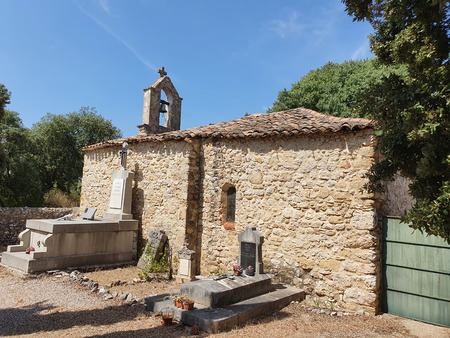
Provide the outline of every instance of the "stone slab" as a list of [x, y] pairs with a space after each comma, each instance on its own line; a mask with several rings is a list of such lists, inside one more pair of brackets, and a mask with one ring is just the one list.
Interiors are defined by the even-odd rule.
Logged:
[[55, 257], [48, 257], [36, 259], [22, 251], [23, 252], [3, 252], [1, 264], [27, 273], [30, 273], [54, 269], [71, 268], [76, 268], [90, 266], [97, 266], [115, 264], [134, 264], [133, 257], [133, 252], [111, 253], [106, 253], [83, 255], [79, 255]]
[[[167, 308], [173, 309], [174, 314], [174, 318], [177, 320], [181, 320], [183, 310], [174, 306], [174, 303], [169, 294], [163, 294], [159, 295], [153, 296], [145, 298], [146, 309], [157, 314]], [[201, 304], [195, 303], [195, 309], [202, 309], [207, 308]]]
[[279, 287], [271, 292], [223, 307], [219, 308], [211, 308], [195, 303], [194, 310], [187, 311], [174, 307], [173, 300], [169, 299], [169, 294], [158, 295], [146, 298], [146, 304], [147, 310], [157, 313], [167, 308], [171, 308], [174, 313], [174, 318], [181, 321], [186, 325], [192, 326], [196, 323], [201, 330], [211, 333], [215, 333], [229, 330], [237, 326], [241, 326], [250, 320], [261, 317], [279, 310], [288, 305], [293, 301], [301, 301], [305, 299], [305, 291], [292, 287]]
[[180, 285], [180, 293], [186, 295], [195, 302], [211, 308], [221, 307], [263, 294], [274, 290], [271, 281], [270, 275], [262, 274], [261, 275], [236, 277], [232, 279], [225, 278], [217, 281], [210, 279], [196, 281]]
[[138, 221], [134, 220], [126, 221], [96, 220], [64, 220], [58, 221], [54, 219], [32, 219], [26, 221], [26, 228], [50, 233], [69, 233], [92, 232], [108, 232], [126, 230], [138, 230]]
[[262, 295], [221, 308], [211, 309], [212, 308], [197, 309], [190, 311], [181, 311], [181, 319], [184, 324], [191, 326], [197, 324], [201, 330], [210, 333], [215, 333], [229, 330], [237, 326], [242, 326], [249, 320], [264, 316], [279, 310], [288, 305], [293, 301], [302, 301], [305, 297], [305, 292], [299, 289], [291, 287], [285, 287], [266, 294]]

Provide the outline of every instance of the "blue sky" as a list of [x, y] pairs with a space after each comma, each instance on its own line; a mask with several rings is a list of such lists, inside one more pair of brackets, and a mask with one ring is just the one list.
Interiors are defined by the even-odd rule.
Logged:
[[275, 101], [280, 90], [288, 88], [309, 72], [327, 63], [372, 57], [367, 37], [372, 31], [370, 24], [354, 22], [346, 13], [340, 0], [249, 0], [245, 1], [181, 0], [0, 0], [0, 80], [12, 93], [11, 103], [7, 109], [19, 112], [25, 126], [30, 127], [47, 113], [62, 114], [78, 111], [81, 106], [96, 107], [98, 113], [121, 129], [125, 137], [137, 135], [137, 127], [142, 121], [143, 90], [158, 78], [157, 68], [164, 66], [182, 99], [182, 129], [239, 118], [246, 114], [265, 112]]

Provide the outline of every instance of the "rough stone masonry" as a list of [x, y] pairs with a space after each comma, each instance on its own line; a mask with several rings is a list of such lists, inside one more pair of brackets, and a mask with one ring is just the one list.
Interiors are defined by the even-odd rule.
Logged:
[[[126, 138], [132, 153], [128, 158], [128, 168], [135, 172], [132, 209], [133, 217], [139, 220], [141, 233], [164, 230], [174, 251], [180, 250], [187, 238], [190, 249], [195, 250], [195, 273], [205, 275], [229, 271], [237, 262], [239, 251], [237, 235], [248, 226], [256, 227], [265, 238], [262, 258], [265, 272], [273, 275], [273, 281], [292, 284], [305, 289], [311, 296], [333, 301], [348, 309], [361, 309], [373, 313], [378, 311], [381, 275], [380, 260], [380, 228], [376, 219], [382, 206], [385, 214], [405, 203], [401, 198], [393, 199], [368, 193], [363, 187], [367, 182], [366, 175], [376, 156], [374, 149], [375, 141], [372, 122], [364, 119], [340, 118], [322, 114], [306, 109], [298, 108], [282, 112], [250, 115], [237, 120], [185, 130], [175, 130]], [[106, 209], [109, 190], [108, 178], [117, 166], [117, 154], [124, 139], [120, 139], [86, 147], [83, 177], [81, 207], [87, 206], [96, 207], [100, 216]], [[230, 188], [235, 191], [234, 220], [227, 220], [230, 204], [227, 198]], [[166, 83], [160, 79], [155, 84]]]

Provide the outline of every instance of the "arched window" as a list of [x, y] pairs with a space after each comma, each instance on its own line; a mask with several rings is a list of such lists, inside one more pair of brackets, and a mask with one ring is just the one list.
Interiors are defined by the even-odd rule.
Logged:
[[229, 187], [226, 193], [226, 222], [233, 222], [235, 221], [236, 201], [236, 188], [234, 187]]

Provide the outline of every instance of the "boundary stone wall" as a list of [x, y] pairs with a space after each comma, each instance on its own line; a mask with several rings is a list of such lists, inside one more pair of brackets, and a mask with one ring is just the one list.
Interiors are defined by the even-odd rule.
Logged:
[[18, 236], [26, 227], [26, 219], [51, 219], [58, 218], [71, 213], [77, 214], [79, 208], [50, 208], [28, 207], [0, 207], [0, 247], [4, 247], [11, 245], [19, 244]]

